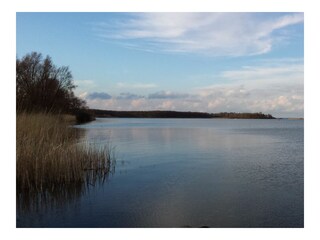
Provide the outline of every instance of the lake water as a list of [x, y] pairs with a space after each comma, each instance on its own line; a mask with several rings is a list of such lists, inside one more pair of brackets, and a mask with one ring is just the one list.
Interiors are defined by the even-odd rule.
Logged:
[[91, 186], [86, 192], [63, 204], [58, 204], [52, 207], [41, 208], [25, 213], [17, 212], [17, 227], [24, 227], [304, 227], [304, 120], [250, 120], [228, 119], [131, 119], [105, 118], [78, 127], [84, 129], [84, 140], [100, 145], [111, 145], [117, 162], [113, 173], [106, 182]]

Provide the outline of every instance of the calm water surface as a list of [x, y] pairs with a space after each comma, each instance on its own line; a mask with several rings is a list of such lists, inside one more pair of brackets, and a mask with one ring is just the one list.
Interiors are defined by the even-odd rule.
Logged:
[[302, 120], [244, 120], [222, 119], [99, 119], [95, 121], [81, 126], [85, 131], [84, 140], [100, 145], [113, 145], [116, 158], [115, 171], [106, 183], [90, 187], [87, 191], [71, 201], [48, 208], [40, 208], [26, 213], [17, 211], [17, 227], [205, 227], [303, 227], [304, 209], [303, 187], [304, 171], [304, 129]]

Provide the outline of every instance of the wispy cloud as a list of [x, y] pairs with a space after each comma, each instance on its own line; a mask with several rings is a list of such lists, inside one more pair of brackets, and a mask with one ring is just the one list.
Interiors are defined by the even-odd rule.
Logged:
[[232, 70], [226, 71], [221, 74], [222, 77], [228, 80], [241, 81], [255, 81], [255, 85], [256, 84], [263, 80], [274, 83], [275, 80], [279, 83], [289, 82], [293, 82], [297, 80], [298, 77], [300, 81], [303, 81], [303, 65], [299, 64], [294, 64], [296, 65], [291, 65], [275, 67], [265, 67], [257, 66], [259, 67], [254, 66], [250, 67], [251, 66], [244, 67], [239, 70]]
[[120, 88], [133, 89], [145, 89], [156, 88], [157, 86], [156, 84], [152, 83], [130, 83], [122, 82], [118, 82], [116, 85], [116, 87]]
[[185, 93], [179, 93], [168, 91], [162, 91], [154, 93], [148, 95], [148, 98], [151, 99], [178, 99], [185, 98], [189, 97], [189, 94]]
[[284, 37], [290, 37], [284, 32], [281, 36], [274, 34], [277, 30], [283, 29], [289, 26], [301, 23], [304, 21], [303, 13], [290, 13], [282, 15], [276, 14], [275, 15], [259, 13], [137, 13], [134, 14], [129, 14], [127, 17], [116, 22], [111, 22], [97, 23], [95, 26], [96, 33], [102, 38], [107, 39], [114, 39], [128, 46], [149, 51], [183, 52], [208, 54], [216, 56], [237, 56], [262, 54], [270, 51], [277, 40], [278, 42]]
[[[239, 85], [246, 86], [247, 89], [268, 89], [272, 92], [271, 90], [276, 88], [280, 90], [282, 87], [282, 91], [286, 91], [287, 86], [296, 86], [303, 90], [304, 78], [304, 65], [302, 59], [278, 59], [276, 60], [273, 59], [269, 60], [265, 60], [257, 62], [253, 65], [242, 66], [242, 67], [236, 69], [228, 70], [223, 71], [213, 76], [198, 76], [198, 82], [202, 78], [208, 81], [212, 80], [213, 84], [197, 88], [204, 92], [209, 91], [210, 93], [210, 89], [216, 88], [222, 86]], [[219, 80], [219, 84], [215, 83], [214, 84], [215, 80]]]

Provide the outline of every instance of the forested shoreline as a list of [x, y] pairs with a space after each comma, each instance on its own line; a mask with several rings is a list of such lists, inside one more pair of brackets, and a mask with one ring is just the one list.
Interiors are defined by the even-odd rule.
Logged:
[[276, 118], [269, 114], [264, 114], [260, 112], [256, 113], [247, 113], [225, 112], [216, 113], [196, 112], [191, 112], [169, 111], [114, 111], [110, 110], [90, 109], [90, 111], [95, 117], [106, 118], [110, 117], [125, 118], [220, 118], [243, 119], [274, 119]]

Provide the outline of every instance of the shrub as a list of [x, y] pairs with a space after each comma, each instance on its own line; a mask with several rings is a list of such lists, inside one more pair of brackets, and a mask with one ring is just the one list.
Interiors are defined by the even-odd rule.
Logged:
[[95, 118], [92, 113], [90, 113], [87, 111], [81, 110], [76, 112], [76, 120], [78, 124], [79, 124], [92, 121], [96, 119]]

